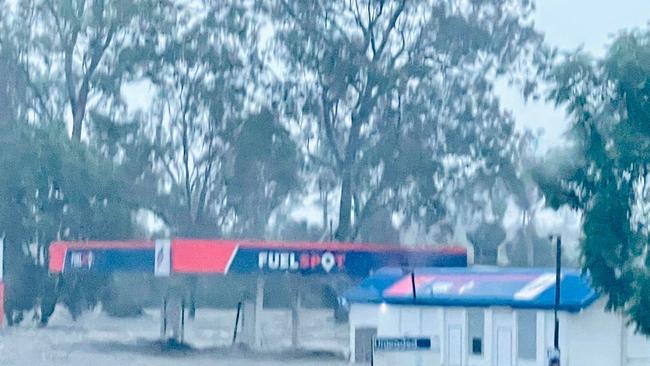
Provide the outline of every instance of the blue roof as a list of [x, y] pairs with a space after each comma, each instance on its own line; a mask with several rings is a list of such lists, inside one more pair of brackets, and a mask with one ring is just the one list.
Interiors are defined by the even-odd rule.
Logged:
[[[516, 308], [543, 309], [553, 309], [555, 297], [555, 269], [543, 268], [510, 268], [474, 266], [465, 268], [430, 268], [414, 269], [417, 296], [413, 297], [411, 272], [405, 273], [402, 269], [384, 268], [365, 280], [357, 287], [345, 293], [344, 297], [351, 303], [380, 303], [470, 307], [505, 306]], [[589, 283], [589, 279], [576, 270], [563, 270], [561, 284], [560, 311], [577, 312], [589, 306], [597, 299], [598, 295]]]

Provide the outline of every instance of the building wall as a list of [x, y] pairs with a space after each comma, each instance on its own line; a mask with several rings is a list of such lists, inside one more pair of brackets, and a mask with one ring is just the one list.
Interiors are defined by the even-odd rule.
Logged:
[[[627, 366], [646, 366], [650, 365], [650, 347], [648, 338], [646, 336], [635, 334], [634, 328], [630, 326], [631, 327], [626, 327], [624, 344], [625, 355], [627, 359]], [[621, 321], [625, 321], [622, 318]]]
[[352, 304], [349, 316], [349, 327], [350, 331], [349, 336], [349, 359], [354, 362], [357, 358], [355, 354], [356, 328], [378, 328], [378, 319], [379, 305], [373, 304]]
[[566, 314], [569, 329], [565, 340], [568, 360], [567, 365], [572, 366], [588, 365], [592, 366], [607, 366], [614, 365], [633, 366], [650, 365], [650, 339], [642, 335], [636, 334], [632, 326], [627, 326], [624, 317], [619, 314], [604, 311], [605, 303], [602, 299], [578, 314]]
[[[378, 336], [390, 337], [409, 336], [430, 336], [441, 351], [440, 358], [444, 366], [496, 366], [498, 329], [502, 330], [502, 338], [510, 331], [510, 352], [512, 359], [512, 366], [543, 366], [547, 364], [547, 350], [553, 346], [554, 328], [554, 316], [552, 311], [534, 311], [535, 320], [536, 356], [529, 360], [522, 359], [518, 353], [517, 332], [519, 327], [517, 314], [520, 310], [493, 307], [484, 309], [483, 353], [479, 356], [471, 355], [467, 321], [467, 308], [385, 305], [363, 305], [353, 304], [351, 312], [351, 342], [354, 342], [354, 326], [376, 325]], [[650, 366], [650, 339], [639, 335], [635, 335], [632, 329], [624, 327], [624, 319], [620, 315], [604, 312], [604, 303], [598, 302], [578, 314], [560, 313], [560, 344], [563, 366]], [[460, 364], [458, 356], [450, 357], [451, 352], [457, 348], [458, 331], [461, 339]], [[450, 341], [450, 333], [456, 340]]]
[[577, 314], [571, 314], [565, 315], [568, 330], [561, 337], [564, 346], [567, 359], [566, 366], [578, 366], [582, 365], [599, 366], [625, 365], [622, 353], [622, 322], [620, 317], [615, 314], [603, 312], [604, 304], [599, 302]]

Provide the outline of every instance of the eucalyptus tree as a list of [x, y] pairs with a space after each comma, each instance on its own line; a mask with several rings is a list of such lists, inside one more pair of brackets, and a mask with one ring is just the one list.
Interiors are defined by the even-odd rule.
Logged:
[[[272, 49], [279, 62], [285, 88], [273, 95], [288, 124], [295, 126], [297, 138], [317, 181], [319, 175], [333, 175], [336, 179], [338, 202], [338, 224], [335, 237], [339, 240], [353, 240], [368, 217], [380, 207], [386, 206], [409, 222], [415, 221], [430, 225], [446, 215], [445, 196], [477, 176], [477, 170], [492, 175], [515, 160], [521, 138], [515, 130], [512, 117], [502, 110], [492, 88], [498, 77], [518, 78], [526, 73], [524, 65], [543, 61], [548, 57], [539, 34], [533, 28], [531, 18], [533, 4], [526, 0], [450, 1], [369, 0], [303, 1], [268, 0], [263, 7], [273, 23], [274, 39]], [[521, 85], [528, 92], [534, 84], [525, 80]]]

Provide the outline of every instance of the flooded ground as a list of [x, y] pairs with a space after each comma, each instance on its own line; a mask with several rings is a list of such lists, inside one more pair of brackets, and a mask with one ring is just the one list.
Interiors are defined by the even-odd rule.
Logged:
[[131, 319], [118, 319], [109, 317], [99, 311], [85, 314], [75, 323], [64, 310], [57, 310], [48, 327], [42, 329], [27, 321], [20, 327], [0, 330], [0, 365], [7, 366], [122, 366], [225, 365], [237, 366], [270, 365], [340, 366], [346, 364], [347, 325], [334, 323], [331, 310], [302, 310], [300, 337], [303, 350], [299, 352], [289, 351], [290, 341], [290, 312], [281, 310], [265, 310], [262, 329], [264, 342], [262, 354], [229, 348], [232, 341], [235, 311], [208, 309], [198, 309], [196, 320], [187, 322], [186, 340], [194, 349], [186, 351], [163, 351], [157, 342], [160, 330], [159, 311], [150, 308], [143, 317]]

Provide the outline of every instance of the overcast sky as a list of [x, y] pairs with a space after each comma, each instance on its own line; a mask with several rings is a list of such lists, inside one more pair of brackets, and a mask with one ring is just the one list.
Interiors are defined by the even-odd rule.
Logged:
[[[595, 56], [604, 56], [607, 44], [611, 42], [611, 37], [623, 29], [646, 27], [650, 18], [650, 0], [537, 0], [537, 9], [535, 15], [535, 22], [537, 29], [544, 33], [548, 43], [563, 50], [572, 50], [581, 46]], [[497, 90], [502, 97], [502, 102], [505, 107], [512, 110], [519, 125], [535, 130], [544, 129], [544, 134], [541, 140], [541, 148], [545, 150], [550, 147], [557, 146], [562, 143], [562, 133], [568, 126], [563, 111], [555, 110], [552, 105], [541, 103], [525, 103], [515, 90], [510, 90], [504, 85], [499, 85]]]

